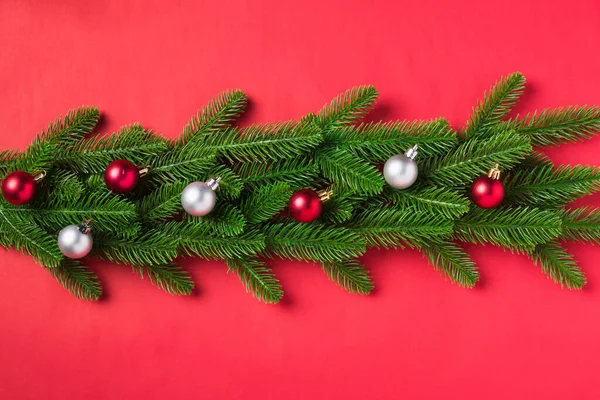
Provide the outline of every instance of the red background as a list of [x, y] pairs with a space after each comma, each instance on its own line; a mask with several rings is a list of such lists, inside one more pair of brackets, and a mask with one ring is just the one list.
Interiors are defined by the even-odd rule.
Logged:
[[[185, 261], [199, 288], [193, 297], [171, 297], [135, 276], [128, 267], [93, 262], [107, 293], [98, 304], [75, 300], [29, 257], [0, 249], [0, 399], [239, 398], [283, 399], [371, 398], [453, 398], [460, 399], [599, 398], [600, 390], [596, 377], [600, 366], [600, 270], [595, 266], [600, 250], [586, 245], [569, 245], [590, 280], [583, 292], [569, 291], [550, 282], [528, 259], [488, 247], [467, 247], [481, 268], [482, 279], [475, 290], [462, 289], [444, 280], [414, 251], [370, 251], [364, 258], [378, 288], [370, 298], [347, 294], [332, 283], [318, 268], [308, 264], [278, 261], [271, 263], [287, 294], [282, 305], [264, 305], [253, 299], [221, 262]], [[566, 2], [509, 0], [500, 2], [420, 0], [387, 2], [335, 1], [129, 1], [25, 1], [3, 0], [0, 4], [0, 148], [24, 148], [41, 128], [63, 112], [82, 104], [98, 105], [107, 119], [101, 130], [109, 132], [135, 120], [172, 138], [200, 106], [224, 89], [242, 88], [253, 102], [243, 123], [290, 119], [314, 111], [341, 91], [358, 84], [373, 84], [381, 91], [380, 103], [372, 118], [392, 119], [446, 117], [457, 127], [465, 121], [477, 99], [500, 76], [519, 69], [529, 78], [529, 87], [519, 111], [573, 104], [600, 104], [600, 4], [595, 0]], [[600, 165], [600, 138], [547, 151], [556, 162]], [[597, 204], [600, 197], [591, 196], [580, 204]]]

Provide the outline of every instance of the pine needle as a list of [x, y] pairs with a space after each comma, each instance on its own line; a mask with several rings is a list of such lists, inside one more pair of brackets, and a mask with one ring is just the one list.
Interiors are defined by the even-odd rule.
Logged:
[[283, 291], [279, 282], [269, 268], [267, 268], [264, 262], [254, 258], [247, 258], [243, 259], [238, 258], [234, 259], [227, 259], [226, 261], [230, 271], [235, 271], [245, 287], [247, 292], [251, 292], [258, 300], [267, 303], [277, 303], [283, 298]]
[[368, 273], [356, 258], [337, 262], [322, 262], [321, 265], [323, 270], [331, 280], [335, 282], [341, 287], [351, 293], [356, 293], [362, 295], [367, 295], [373, 290], [374, 286], [372, 281]]
[[586, 277], [576, 263], [572, 256], [557, 242], [552, 242], [547, 244], [538, 245], [530, 256], [542, 269], [545, 274], [556, 283], [571, 289], [582, 289], [586, 282]]

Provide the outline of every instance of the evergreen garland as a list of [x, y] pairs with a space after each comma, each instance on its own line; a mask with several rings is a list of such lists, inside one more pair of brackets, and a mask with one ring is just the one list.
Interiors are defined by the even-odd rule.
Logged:
[[[463, 242], [492, 244], [528, 255], [552, 281], [576, 290], [585, 285], [585, 276], [561, 244], [563, 240], [600, 243], [600, 210], [593, 208], [568, 209], [569, 202], [600, 189], [600, 174], [597, 167], [555, 165], [532, 147], [549, 146], [587, 138], [600, 130], [600, 107], [571, 107], [535, 112], [522, 118], [506, 118], [524, 90], [525, 78], [518, 72], [500, 80], [485, 93], [463, 130], [455, 132], [445, 120], [364, 123], [360, 121], [376, 101], [377, 91], [369, 85], [347, 91], [318, 112], [295, 121], [238, 128], [232, 125], [245, 109], [247, 97], [238, 90], [222, 93], [189, 121], [178, 138], [171, 141], [144, 129], [140, 124], [128, 125], [112, 135], [88, 137], [98, 123], [99, 109], [84, 106], [51, 123], [24, 152], [0, 151], [0, 172], [3, 176], [15, 170], [48, 172], [35, 201], [23, 207], [0, 201], [0, 244], [29, 254], [79, 299], [97, 300], [102, 292], [97, 276], [80, 261], [65, 259], [56, 244], [56, 235], [64, 226], [93, 219], [94, 256], [113, 262], [131, 265], [134, 270], [168, 293], [182, 295], [192, 293], [193, 281], [176, 263], [183, 256], [222, 260], [259, 300], [272, 303], [281, 300], [284, 291], [264, 260], [275, 257], [316, 262], [334, 282], [351, 292], [367, 295], [373, 288], [372, 280], [358, 259], [369, 248], [415, 248], [446, 277], [461, 286], [473, 288], [480, 276], [474, 263], [459, 244]], [[497, 163], [505, 174], [506, 197], [501, 207], [490, 210], [479, 209], [469, 201], [467, 190], [472, 181]], [[219, 175], [222, 179], [215, 210], [204, 218], [183, 215], [179, 198], [185, 185]], [[386, 159], [418, 144], [419, 180], [407, 190], [395, 190], [387, 186], [379, 170]], [[134, 192], [119, 196], [107, 190], [101, 176], [108, 163], [116, 159], [126, 159], [138, 165], [149, 165], [150, 172]], [[335, 195], [324, 204], [322, 216], [313, 223], [301, 224], [286, 216], [284, 211], [294, 190], [331, 188]]]

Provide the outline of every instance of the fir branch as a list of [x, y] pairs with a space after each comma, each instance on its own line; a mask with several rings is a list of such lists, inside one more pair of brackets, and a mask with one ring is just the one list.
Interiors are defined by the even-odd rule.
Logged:
[[232, 163], [237, 162], [276, 160], [295, 157], [316, 147], [321, 143], [322, 139], [319, 127], [297, 124], [290, 122], [283, 123], [251, 126], [240, 132], [236, 129], [229, 128], [204, 138], [204, 141], [197, 141], [196, 145], [210, 151], [214, 151], [222, 157]]
[[91, 218], [94, 231], [110, 232], [125, 237], [134, 235], [140, 227], [136, 225], [137, 215], [133, 204], [109, 193], [105, 192], [87, 196], [82, 199], [70, 200], [66, 198], [52, 200], [43, 208], [27, 206], [8, 207], [4, 210], [6, 214], [29, 215], [33, 217], [41, 227], [56, 233], [67, 225], [76, 224]]
[[437, 119], [430, 121], [408, 121], [382, 122], [361, 124], [357, 126], [346, 126], [324, 132], [325, 144], [331, 147], [342, 147], [350, 151], [359, 157], [373, 163], [382, 163], [394, 155], [403, 153], [411, 147], [418, 143], [420, 157], [431, 157], [445, 154], [457, 144], [457, 138], [446, 120], [442, 119]]
[[142, 278], [147, 275], [153, 285], [172, 295], [190, 295], [194, 288], [194, 283], [189, 274], [175, 263], [168, 263], [170, 264], [155, 265], [134, 266], [134, 270], [138, 272]]
[[231, 90], [222, 93], [211, 101], [203, 108], [187, 123], [179, 137], [178, 141], [181, 145], [191, 140], [197, 140], [203, 136], [218, 132], [226, 128], [238, 118], [245, 110], [247, 103], [247, 97], [241, 90]]
[[284, 209], [287, 205], [292, 192], [288, 184], [284, 182], [280, 182], [258, 187], [241, 201], [240, 207], [246, 218], [249, 223], [254, 224], [266, 221], [270, 218]]
[[116, 263], [128, 264], [134, 267], [153, 265], [162, 265], [169, 264], [178, 256], [177, 241], [172, 237], [164, 234], [161, 229], [152, 229], [142, 232], [134, 238], [125, 239], [106, 234], [96, 232], [94, 236], [95, 241], [94, 254], [103, 259]]
[[73, 295], [78, 299], [89, 300], [98, 300], [102, 294], [102, 287], [96, 274], [91, 271], [77, 260], [65, 259], [55, 268], [49, 269], [50, 274], [64, 287]]
[[316, 224], [302, 224], [291, 222], [287, 224], [273, 224], [265, 226], [266, 243], [267, 249], [273, 254], [283, 258], [310, 261], [321, 261], [336, 262], [362, 255], [365, 251], [365, 242], [356, 234], [347, 229], [338, 227], [327, 227]]
[[276, 163], [254, 162], [242, 163], [233, 165], [234, 172], [242, 178], [245, 185], [254, 188], [264, 185], [279, 182], [283, 182], [287, 183], [293, 188], [300, 188], [314, 185], [319, 176], [319, 167], [312, 157], [307, 155], [305, 156], [282, 160]]
[[376, 168], [359, 159], [353, 154], [343, 149], [338, 149], [331, 148], [318, 151], [316, 160], [321, 169], [321, 173], [327, 178], [338, 185], [360, 193], [371, 194], [375, 194], [380, 193], [383, 188], [384, 182], [383, 178]]
[[47, 268], [57, 268], [63, 260], [63, 256], [56, 243], [56, 239], [42, 230], [33, 219], [10, 212], [5, 204], [0, 204], [0, 245], [8, 248], [12, 247], [24, 254], [31, 254], [37, 262]]
[[0, 174], [3, 176], [10, 172], [14, 171], [14, 166], [17, 159], [22, 156], [20, 152], [12, 150], [2, 150], [0, 153]]
[[489, 243], [518, 251], [530, 251], [538, 245], [546, 243], [557, 238], [561, 232], [561, 219], [559, 213], [519, 206], [508, 209], [503, 208], [487, 210], [477, 208], [472, 210], [461, 218], [455, 221], [455, 237], [461, 241], [484, 244]]
[[428, 187], [421, 186], [404, 190], [396, 190], [389, 188], [384, 189], [384, 198], [391, 200], [396, 208], [401, 209], [411, 209], [416, 213], [429, 213], [436, 214], [448, 219], [454, 219], [468, 212], [471, 204], [468, 198], [455, 190], [441, 187], [430, 186]]
[[94, 130], [99, 120], [100, 116], [98, 108], [94, 107], [88, 107], [84, 106], [79, 108], [69, 111], [65, 116], [57, 119], [48, 126], [46, 130], [41, 132], [38, 136], [40, 140], [65, 145], [81, 139]]
[[592, 193], [600, 189], [600, 169], [595, 167], [579, 166], [561, 166], [555, 169], [551, 164], [517, 171], [505, 182], [506, 194], [506, 201], [511, 203], [534, 206], [557, 208], [578, 198]]
[[277, 303], [283, 298], [283, 291], [279, 282], [270, 269], [266, 267], [264, 262], [254, 258], [237, 258], [226, 260], [228, 267], [230, 271], [235, 271], [241, 281], [244, 285], [247, 292], [251, 292], [258, 300], [267, 303]]
[[447, 185], [464, 185], [469, 184], [477, 177], [485, 173], [497, 163], [501, 170], [508, 170], [517, 164], [519, 160], [527, 156], [532, 150], [527, 137], [508, 133], [503, 133], [487, 139], [471, 139], [461, 144], [445, 156], [427, 160], [423, 164], [423, 172], [421, 176], [440, 186]]
[[351, 293], [356, 293], [362, 295], [367, 295], [373, 290], [374, 286], [370, 276], [357, 259], [350, 259], [336, 262], [322, 262], [321, 265], [323, 270], [331, 280], [335, 282], [341, 287]]
[[472, 288], [480, 278], [479, 272], [475, 264], [466, 252], [456, 243], [449, 241], [439, 241], [423, 240], [419, 246], [422, 253], [436, 269], [440, 271], [453, 282], [462, 287]]
[[181, 212], [181, 193], [189, 183], [186, 182], [176, 182], [163, 185], [138, 201], [136, 205], [137, 212], [143, 220], [150, 221], [156, 221], [167, 220]]
[[405, 245], [414, 246], [424, 239], [448, 237], [452, 231], [452, 221], [430, 213], [417, 213], [412, 210], [389, 208], [384, 208], [379, 205], [367, 209], [353, 218], [348, 225], [349, 229], [363, 237], [367, 245], [372, 247], [401, 248]]
[[58, 170], [53, 172], [53, 174], [42, 181], [45, 191], [46, 199], [34, 201], [35, 206], [45, 202], [51, 203], [64, 202], [73, 203], [80, 199], [84, 193], [85, 187], [83, 183], [76, 174], [70, 171]]
[[139, 165], [147, 164], [150, 159], [167, 150], [167, 143], [165, 139], [145, 130], [137, 123], [120, 129], [116, 134], [101, 136], [80, 141], [70, 147], [59, 150], [55, 156], [55, 161], [60, 165], [82, 173], [102, 173], [110, 162], [117, 159], [125, 159]]
[[352, 217], [354, 209], [353, 202], [348, 196], [340, 196], [335, 188], [333, 198], [323, 203], [320, 219], [321, 221], [335, 224], [341, 224], [347, 221]]
[[219, 236], [234, 236], [242, 234], [246, 225], [246, 218], [240, 209], [234, 205], [224, 202], [218, 202], [213, 210], [208, 215], [201, 217], [194, 217], [186, 214], [184, 219], [192, 222], [206, 225], [213, 233]]
[[199, 177], [204, 176], [209, 169], [214, 166], [215, 160], [215, 155], [214, 151], [202, 148], [197, 148], [189, 146], [185, 147], [180, 145], [170, 146], [168, 151], [158, 153], [147, 161], [151, 167], [151, 175], [153, 179], [160, 184], [171, 183], [178, 181], [192, 182], [197, 181]]
[[566, 108], [548, 109], [528, 114], [522, 119], [516, 118], [507, 122], [506, 126], [516, 130], [518, 134], [529, 137], [533, 146], [552, 146], [570, 142], [577, 141], [589, 138], [600, 131], [600, 107], [594, 106], [590, 107], [586, 106], [571, 106]]
[[376, 101], [378, 94], [376, 90], [373, 86], [359, 86], [348, 90], [331, 101], [331, 103], [323, 107], [316, 117], [315, 121], [320, 127], [324, 128], [356, 122], [365, 116]]
[[593, 243], [600, 244], [600, 208], [582, 207], [571, 210], [564, 210], [562, 214], [562, 233], [559, 239], [585, 243]]
[[181, 253], [190, 256], [196, 256], [207, 259], [214, 259], [219, 260], [233, 258], [242, 258], [255, 255], [262, 251], [265, 245], [265, 239], [263, 235], [257, 231], [251, 230], [247, 230], [243, 233], [235, 236], [227, 236], [215, 235], [206, 224], [193, 221], [189, 221], [177, 222], [173, 221], [165, 224], [156, 229], [160, 234], [171, 241], [178, 244], [178, 247]]
[[466, 139], [474, 135], [481, 136], [485, 136], [489, 133], [489, 129], [501, 121], [510, 111], [523, 93], [525, 85], [525, 78], [522, 74], [517, 72], [502, 78], [484, 94], [483, 100], [479, 102], [466, 126], [462, 134]]
[[209, 169], [207, 173], [202, 178], [203, 182], [210, 178], [221, 177], [221, 181], [219, 183], [219, 187], [217, 191], [217, 199], [225, 199], [232, 200], [238, 198], [243, 188], [244, 183], [240, 177], [235, 174], [233, 170], [227, 167], [220, 165]]
[[551, 242], [547, 244], [538, 245], [530, 257], [533, 261], [541, 267], [543, 272], [551, 279], [555, 282], [570, 289], [581, 289], [586, 282], [585, 276], [581, 270], [577, 265], [573, 257], [557, 242]]

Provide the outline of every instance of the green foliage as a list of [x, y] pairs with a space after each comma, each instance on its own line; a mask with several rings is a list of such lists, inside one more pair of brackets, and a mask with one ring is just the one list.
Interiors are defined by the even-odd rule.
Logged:
[[[48, 174], [39, 185], [37, 199], [23, 207], [0, 202], [0, 244], [30, 254], [76, 297], [93, 300], [102, 294], [98, 278], [81, 263], [64, 259], [56, 244], [56, 234], [67, 225], [93, 219], [94, 254], [109, 261], [132, 265], [133, 269], [170, 294], [184, 295], [191, 293], [194, 285], [188, 274], [173, 262], [182, 256], [224, 260], [253, 295], [264, 302], [277, 303], [283, 294], [280, 284], [261, 259], [274, 256], [320, 263], [329, 277], [350, 292], [368, 294], [374, 285], [357, 259], [368, 247], [399, 248], [406, 246], [417, 248], [441, 273], [460, 286], [473, 287], [479, 278], [478, 270], [458, 242], [487, 243], [529, 254], [556, 283], [578, 289], [585, 283], [584, 275], [556, 240], [600, 243], [600, 210], [592, 208], [562, 209], [567, 203], [598, 190], [600, 176], [596, 167], [570, 166], [555, 167], [546, 156], [532, 150], [532, 146], [553, 145], [588, 137], [600, 129], [600, 107], [571, 107], [532, 113], [523, 118], [505, 119], [524, 89], [524, 77], [517, 73], [500, 80], [480, 101], [462, 134], [457, 135], [444, 119], [424, 121], [360, 122], [373, 105], [378, 93], [370, 86], [354, 88], [338, 97], [316, 114], [310, 113], [297, 121], [237, 128], [231, 125], [246, 107], [247, 97], [238, 90], [223, 93], [198, 112], [183, 129], [181, 135], [171, 142], [134, 124], [121, 129], [117, 134], [87, 138], [99, 119], [98, 109], [85, 106], [52, 123], [24, 152], [0, 151], [0, 174], [22, 169], [31, 173], [42, 168]], [[386, 185], [379, 168], [388, 158], [417, 144], [419, 148], [418, 163], [420, 172], [418, 182], [407, 190], [394, 190]], [[334, 192], [316, 223], [300, 224], [282, 214], [292, 193], [303, 188], [329, 188]], [[476, 208], [467, 197], [469, 184], [499, 163], [507, 193], [502, 208], [487, 210]], [[108, 164], [115, 159], [126, 159], [151, 168], [134, 192], [119, 196], [106, 189], [102, 174]], [[221, 177], [215, 210], [203, 217], [192, 217], [182, 212], [181, 193], [188, 183]]]
[[177, 182], [163, 185], [148, 195], [140, 199], [137, 204], [137, 211], [143, 220], [156, 221], [167, 220], [181, 212], [181, 193], [189, 183], [186, 182]]
[[446, 185], [468, 185], [477, 177], [487, 173], [495, 164], [499, 164], [501, 170], [505, 171], [510, 169], [531, 152], [532, 148], [527, 137], [514, 134], [512, 131], [506, 133], [498, 134], [488, 139], [478, 138], [466, 141], [444, 156], [426, 160], [422, 169], [424, 177], [428, 178], [433, 183], [441, 186]]
[[331, 148], [317, 152], [317, 162], [321, 169], [321, 173], [332, 182], [336, 182], [337, 185], [357, 192], [369, 194], [375, 194], [380, 193], [383, 188], [384, 182], [383, 178], [376, 168], [361, 160], [347, 150]]
[[511, 203], [542, 207], [560, 207], [580, 197], [593, 193], [600, 188], [600, 171], [597, 167], [577, 166], [563, 166], [555, 168], [551, 165], [544, 165], [516, 171], [507, 181], [505, 185], [507, 195], [505, 200]]
[[562, 214], [562, 230], [561, 239], [566, 240], [586, 243], [593, 243], [600, 244], [600, 209], [587, 207], [583, 207], [572, 210], [565, 210]]
[[408, 209], [386, 208], [378, 206], [366, 210], [355, 217], [348, 223], [351, 231], [360, 235], [366, 241], [367, 247], [402, 248], [407, 245], [412, 247], [423, 240], [429, 238], [440, 238], [449, 236], [452, 231], [452, 221], [431, 213], [418, 213]]
[[224, 92], [211, 101], [194, 116], [183, 129], [178, 140], [181, 145], [191, 140], [197, 140], [203, 136], [219, 132], [227, 127], [244, 112], [247, 104], [247, 98], [245, 94], [239, 90], [233, 90]]
[[180, 145], [170, 146], [169, 151], [158, 153], [149, 159], [149, 164], [151, 167], [151, 177], [160, 184], [167, 184], [180, 181], [190, 183], [199, 179], [199, 177], [204, 176], [209, 169], [214, 166], [215, 160], [215, 155], [214, 151], [190, 146], [184, 147]]
[[320, 111], [316, 117], [316, 123], [321, 127], [326, 129], [335, 126], [352, 123], [361, 119], [371, 109], [377, 98], [378, 94], [376, 90], [373, 86], [360, 86], [348, 90], [334, 99]]
[[146, 275], [153, 285], [172, 295], [187, 295], [191, 294], [194, 288], [194, 284], [189, 274], [176, 264], [170, 263], [171, 264], [157, 265], [134, 266], [134, 267], [143, 279], [144, 275]]
[[462, 287], [472, 288], [479, 279], [479, 273], [475, 264], [464, 250], [457, 244], [453, 242], [444, 240], [440, 241], [423, 240], [419, 247], [423, 254], [435, 268], [439, 270], [453, 282]]
[[351, 152], [360, 158], [376, 163], [383, 163], [389, 158], [397, 154], [401, 154], [416, 144], [419, 144], [419, 157], [429, 157], [443, 155], [454, 147], [457, 143], [457, 138], [446, 120], [442, 119], [438, 119], [430, 121], [403, 121], [368, 123], [355, 126], [347, 126], [324, 132], [325, 145], [336, 148], [341, 147]]
[[22, 206], [7, 208], [6, 213], [25, 215], [30, 214], [40, 226], [51, 232], [57, 233], [56, 228], [78, 223], [91, 218], [94, 231], [110, 232], [115, 235], [131, 236], [136, 233], [139, 228], [136, 223], [137, 216], [134, 204], [106, 192], [102, 192], [81, 199], [69, 200], [68, 198], [54, 199], [46, 203], [45, 207]]
[[50, 274], [65, 288], [78, 299], [91, 300], [98, 300], [102, 294], [102, 287], [97, 275], [90, 270], [77, 260], [72, 260], [66, 259], [58, 267], [49, 269]]
[[551, 146], [586, 139], [600, 131], [600, 107], [574, 106], [564, 108], [548, 109], [527, 114], [523, 119], [514, 118], [507, 122], [506, 125], [518, 133], [529, 137], [533, 146]]
[[255, 188], [262, 185], [271, 184], [281, 182], [287, 183], [293, 188], [300, 188], [308, 186], [312, 186], [319, 176], [319, 167], [312, 157], [308, 156], [287, 159], [276, 163], [254, 162], [243, 163], [234, 165], [234, 172], [243, 180], [245, 185], [251, 188]]
[[349, 292], [364, 295], [370, 294], [374, 287], [373, 283], [365, 268], [355, 259], [350, 259], [336, 262], [322, 262], [321, 265], [323, 270], [331, 280], [332, 280]]
[[232, 163], [252, 161], [266, 161], [283, 159], [295, 157], [316, 147], [322, 142], [322, 136], [319, 129], [315, 126], [310, 126], [288, 122], [283, 123], [259, 125], [249, 127], [240, 132], [237, 128], [229, 128], [206, 137], [195, 144], [207, 150], [216, 152], [219, 156]]
[[571, 255], [557, 242], [552, 242], [536, 246], [531, 257], [542, 269], [545, 274], [555, 282], [570, 289], [581, 289], [586, 282], [585, 276]]
[[93, 131], [99, 121], [100, 115], [98, 108], [94, 107], [81, 107], [67, 113], [64, 118], [59, 118], [49, 125], [47, 129], [41, 132], [38, 136], [40, 140], [45, 141], [63, 144], [68, 144], [81, 139]]
[[320, 261], [337, 262], [362, 255], [365, 251], [365, 242], [358, 235], [347, 229], [335, 227], [328, 227], [316, 224], [301, 224], [293, 222], [286, 223], [272, 224], [265, 227], [267, 249], [273, 254], [283, 258], [311, 261]]
[[242, 200], [241, 209], [249, 223], [254, 224], [266, 221], [286, 207], [292, 192], [288, 184], [283, 182], [260, 186]]
[[237, 258], [235, 259], [227, 259], [226, 261], [230, 271], [235, 271], [241, 281], [244, 285], [247, 292], [251, 292], [258, 300], [268, 303], [277, 303], [283, 298], [283, 291], [279, 282], [271, 270], [266, 267], [263, 261], [253, 258]]
[[533, 208], [516, 206], [509, 209], [502, 208], [486, 210], [477, 207], [459, 219], [455, 221], [455, 236], [462, 241], [484, 244], [489, 243], [517, 251], [530, 251], [538, 245], [546, 243], [557, 238], [561, 232], [561, 219], [559, 213], [541, 210]]
[[174, 222], [174, 221], [165, 224], [156, 229], [164, 237], [177, 244], [180, 253], [190, 256], [196, 256], [207, 259], [219, 259], [242, 258], [254, 255], [262, 251], [265, 245], [265, 238], [261, 233], [247, 229], [244, 233], [234, 236], [228, 236], [216, 235], [206, 224], [193, 221]]
[[121, 129], [116, 134], [101, 136], [83, 140], [70, 147], [60, 149], [55, 156], [55, 161], [61, 166], [72, 169], [81, 173], [102, 173], [108, 164], [117, 159], [126, 159], [137, 165], [146, 164], [152, 158], [164, 151], [168, 148], [166, 140], [146, 130], [140, 124], [134, 124]]
[[48, 268], [57, 268], [63, 260], [63, 256], [58, 247], [55, 238], [48, 234], [39, 227], [31, 217], [24, 215], [11, 212], [5, 201], [0, 204], [0, 245], [7, 248], [13, 247], [23, 253], [32, 255], [37, 262]]
[[525, 84], [525, 77], [519, 73], [513, 73], [499, 80], [495, 85], [490, 88], [489, 93], [484, 93], [484, 97], [473, 110], [473, 113], [463, 132], [463, 136], [468, 138], [474, 135], [481, 136], [488, 136], [493, 129], [510, 111], [523, 93]]
[[428, 187], [417, 187], [404, 190], [395, 190], [391, 188], [386, 188], [383, 196], [393, 202], [396, 208], [411, 210], [415, 213], [425, 214], [430, 213], [440, 215], [448, 219], [453, 219], [459, 217], [469, 211], [470, 201], [466, 196], [453, 189], [432, 186]]

